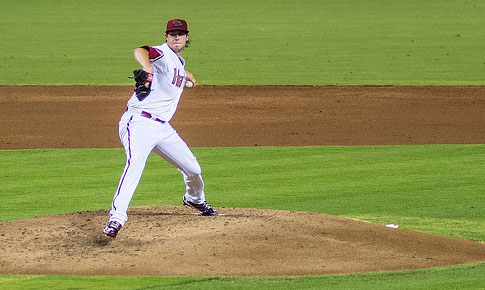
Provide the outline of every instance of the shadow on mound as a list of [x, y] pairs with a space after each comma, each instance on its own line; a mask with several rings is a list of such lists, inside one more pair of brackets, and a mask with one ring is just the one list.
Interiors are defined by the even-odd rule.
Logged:
[[219, 208], [221, 216], [215, 217], [200, 217], [190, 209], [177, 206], [150, 206], [146, 207], [133, 207], [130, 211], [130, 220], [115, 239], [102, 236], [102, 230], [107, 218], [107, 211], [79, 212], [79, 213], [0, 223], [0, 265], [1, 273], [18, 274], [126, 275], [187, 276], [249, 276], [312, 275], [413, 269], [485, 261], [485, 245], [475, 242], [385, 227], [364, 222], [316, 213], [234, 208]]

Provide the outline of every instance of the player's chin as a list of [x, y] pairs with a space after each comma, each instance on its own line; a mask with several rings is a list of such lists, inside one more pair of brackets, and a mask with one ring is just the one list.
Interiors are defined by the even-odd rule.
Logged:
[[186, 44], [178, 43], [174, 43], [172, 46], [172, 47], [175, 51], [179, 51], [183, 49], [185, 45]]

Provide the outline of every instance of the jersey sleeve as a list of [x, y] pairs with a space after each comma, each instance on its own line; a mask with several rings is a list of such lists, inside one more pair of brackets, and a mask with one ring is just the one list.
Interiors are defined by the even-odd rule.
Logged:
[[158, 60], [162, 58], [163, 56], [163, 52], [154, 48], [150, 46], [143, 46], [140, 48], [142, 48], [148, 51], [149, 53], [149, 58], [150, 62], [153, 62]]

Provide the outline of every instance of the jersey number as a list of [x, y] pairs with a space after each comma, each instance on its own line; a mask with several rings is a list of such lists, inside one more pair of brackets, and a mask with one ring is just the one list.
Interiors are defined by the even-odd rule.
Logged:
[[174, 68], [174, 74], [172, 82], [172, 85], [176, 85], [177, 87], [181, 87], [183, 81], [185, 77], [179, 74], [180, 71], [178, 69]]

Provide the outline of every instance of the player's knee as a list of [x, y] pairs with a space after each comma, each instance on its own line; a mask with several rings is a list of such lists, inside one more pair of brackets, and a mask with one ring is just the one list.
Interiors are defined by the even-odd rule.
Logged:
[[201, 174], [201, 168], [199, 164], [197, 163], [187, 167], [182, 170], [181, 170], [187, 177], [200, 176]]
[[201, 175], [201, 167], [197, 165], [192, 168], [191, 169], [189, 172], [189, 176], [197, 176]]

